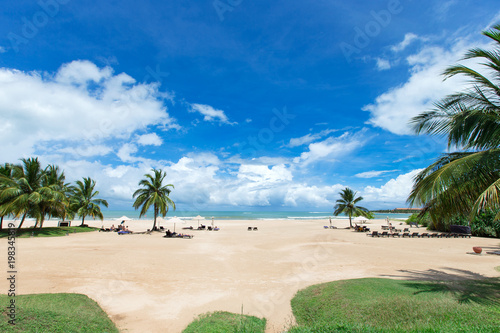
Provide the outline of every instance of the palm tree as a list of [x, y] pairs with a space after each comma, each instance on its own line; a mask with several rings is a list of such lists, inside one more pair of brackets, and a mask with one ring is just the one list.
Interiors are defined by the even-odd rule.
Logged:
[[[0, 166], [0, 191], [3, 191], [3, 189], [7, 186], [8, 182], [12, 181], [13, 165], [9, 164], [10, 163], [6, 163], [2, 166]], [[4, 216], [9, 214], [8, 209], [7, 211], [6, 206], [7, 202], [8, 204], [9, 198], [1, 198], [1, 192], [0, 193], [0, 230], [4, 229], [3, 228], [3, 222]]]
[[36, 192], [42, 187], [42, 182], [44, 175], [44, 170], [42, 169], [38, 158], [30, 158], [28, 159], [21, 159], [23, 165], [14, 165], [12, 173], [12, 178], [9, 179], [5, 177], [2, 178], [2, 182], [4, 186], [0, 196], [2, 200], [7, 199], [8, 201], [4, 206], [5, 211], [17, 217], [22, 216], [18, 229], [21, 228], [27, 215], [30, 214], [35, 214], [36, 209], [36, 205], [39, 200], [40, 193]]
[[85, 225], [84, 224], [85, 216], [97, 217], [103, 221], [103, 215], [100, 208], [100, 205], [103, 205], [108, 208], [108, 204], [106, 200], [95, 198], [100, 193], [95, 190], [96, 182], [89, 177], [87, 178], [83, 178], [83, 182], [79, 180], [76, 182], [76, 186], [73, 188], [70, 200], [70, 206], [72, 211], [76, 212], [76, 214], [82, 217], [82, 221], [81, 226]]
[[[492, 50], [477, 49], [468, 50], [463, 59], [477, 59], [485, 70], [485, 74], [460, 64], [449, 67], [443, 74], [445, 79], [458, 75], [464, 76], [469, 79], [470, 87], [464, 91], [449, 95], [435, 105], [435, 109], [423, 113], [411, 120], [416, 134], [424, 133], [447, 137], [449, 147], [457, 147], [463, 151], [445, 154], [416, 176], [408, 201], [412, 205], [424, 206], [424, 211], [429, 211], [433, 217], [448, 217], [458, 214], [471, 214], [471, 217], [485, 209], [500, 209], [500, 25], [496, 25], [489, 31], [484, 31], [483, 34], [492, 40], [494, 45]], [[500, 211], [495, 218], [500, 218]]]
[[55, 216], [62, 217], [64, 216], [69, 203], [65, 190], [65, 177], [64, 172], [60, 170], [58, 166], [54, 165], [50, 165], [45, 168], [42, 180], [42, 187], [35, 191], [36, 205], [34, 210], [37, 220], [35, 228], [38, 224], [41, 229], [46, 216], [50, 217]]
[[167, 213], [170, 205], [175, 209], [175, 204], [169, 197], [171, 190], [169, 187], [175, 188], [173, 184], [163, 185], [163, 182], [167, 174], [161, 170], [152, 169], [153, 174], [145, 174], [146, 179], [144, 179], [139, 182], [139, 186], [144, 187], [135, 191], [133, 195], [136, 199], [132, 206], [137, 210], [141, 206], [140, 217], [146, 214], [149, 208], [153, 205], [154, 218], [153, 229], [151, 230], [156, 230], [156, 220], [159, 213], [164, 217]]
[[339, 193], [341, 198], [336, 201], [337, 203], [334, 207], [335, 210], [333, 215], [337, 216], [342, 213], [350, 217], [349, 218], [350, 228], [352, 228], [352, 219], [351, 221], [352, 216], [363, 216], [368, 218], [371, 216], [368, 209], [360, 206], [355, 206], [359, 201], [363, 200], [363, 197], [356, 197], [356, 193], [347, 187]]

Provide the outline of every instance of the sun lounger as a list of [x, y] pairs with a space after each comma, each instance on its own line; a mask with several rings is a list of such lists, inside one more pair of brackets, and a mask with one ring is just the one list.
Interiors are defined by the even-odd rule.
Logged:
[[122, 231], [118, 231], [119, 236], [120, 235], [127, 234], [132, 234], [132, 231], [126, 231], [120, 230]]
[[425, 233], [427, 232], [423, 233], [419, 236], [423, 238], [424, 237], [430, 238], [428, 237], [430, 237], [429, 233]]
[[391, 237], [401, 237], [401, 234], [399, 232], [395, 232], [389, 235], [393, 236]]
[[379, 237], [378, 231], [372, 231], [372, 232], [371, 234], [367, 234], [367, 236], [375, 237]]
[[403, 239], [405, 237], [411, 237], [409, 232], [404, 232], [402, 235]]
[[438, 238], [439, 236], [439, 234], [437, 233], [431, 233], [430, 236], [432, 238]]
[[324, 226], [324, 229], [329, 229], [329, 227], [328, 226]]
[[409, 236], [413, 238], [414, 237], [415, 237], [419, 238], [420, 236], [418, 232], [414, 232]]
[[380, 236], [381, 237], [389, 237], [389, 233], [386, 231], [385, 231], [381, 233]]
[[257, 227], [253, 227], [254, 232], [255, 231], [258, 231], [258, 228]]
[[405, 228], [404, 227], [403, 232], [410, 232], [409, 228]]
[[252, 227], [248, 227], [247, 230], [248, 231], [252, 231]]

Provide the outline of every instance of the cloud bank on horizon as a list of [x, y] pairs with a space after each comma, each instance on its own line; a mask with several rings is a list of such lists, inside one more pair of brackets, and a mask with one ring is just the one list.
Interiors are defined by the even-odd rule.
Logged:
[[[83, 11], [79, 4], [63, 3], [31, 39], [23, 35], [24, 12], [42, 13], [44, 8], [15, 3], [11, 12], [1, 14], [11, 24], [2, 23], [0, 83], [0, 162], [16, 163], [19, 158], [37, 156], [46, 164], [56, 164], [64, 169], [69, 182], [89, 176], [96, 180], [99, 191], [116, 209], [129, 208], [139, 180], [153, 168], [166, 170], [168, 183], [176, 185], [171, 196], [180, 210], [266, 209], [287, 210], [332, 209], [342, 188], [351, 187], [364, 197], [364, 205], [370, 208], [404, 207], [415, 175], [447, 148], [442, 139], [412, 136], [409, 120], [421, 112], [430, 109], [437, 100], [463, 87], [465, 82], [456, 79], [443, 81], [440, 74], [446, 67], [459, 61], [467, 50], [474, 47], [488, 47], [479, 32], [500, 18], [493, 1], [481, 4], [475, 17], [466, 5], [449, 4], [432, 18], [414, 3], [398, 1], [400, 11], [379, 25], [375, 35], [375, 18], [392, 8], [369, 3], [368, 10], [334, 1], [328, 8], [306, 8], [302, 2], [293, 1], [266, 7], [259, 1], [250, 9], [244, 3], [221, 15], [216, 11], [210, 16], [197, 15], [208, 8], [196, 5], [187, 8], [177, 4], [145, 3], [142, 12], [133, 13], [132, 2], [125, 1], [120, 11], [106, 3]], [[360, 30], [370, 42], [348, 61], [338, 45], [353, 34], [353, 46]], [[167, 14], [174, 6], [183, 20], [171, 21], [170, 28], [180, 35], [160, 30], [163, 19], [155, 8]], [[351, 16], [331, 24], [340, 8]], [[128, 49], [118, 42], [123, 33], [130, 37]], [[451, 18], [461, 15], [470, 17], [467, 26]], [[13, 44], [12, 34], [25, 37], [26, 43]], [[433, 23], [431, 29], [417, 26], [423, 18]], [[117, 31], [97, 32], [109, 22]], [[147, 23], [133, 27], [144, 15], [148, 15]], [[256, 21], [253, 31], [247, 31], [245, 24]], [[338, 48], [320, 47], [325, 41]], [[279, 22], [288, 22], [285, 32]], [[307, 13], [313, 15], [314, 22], [307, 19]], [[81, 29], [93, 25], [85, 34]]]

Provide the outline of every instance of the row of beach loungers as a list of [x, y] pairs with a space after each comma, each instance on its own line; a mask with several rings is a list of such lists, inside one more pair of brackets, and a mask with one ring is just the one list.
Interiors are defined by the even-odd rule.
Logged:
[[382, 232], [372, 231], [372, 233], [366, 235], [373, 237], [392, 237], [425, 238], [425, 237], [430, 238], [470, 238], [472, 234], [448, 233], [430, 233], [424, 232], [425, 233], [412, 232], [414, 233], [406, 232], [400, 233], [398, 232], [390, 233], [386, 231]]

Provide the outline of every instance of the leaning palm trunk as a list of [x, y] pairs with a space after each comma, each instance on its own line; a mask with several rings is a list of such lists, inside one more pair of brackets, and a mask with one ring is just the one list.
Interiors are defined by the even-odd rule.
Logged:
[[23, 216], [18, 227], [18, 229], [22, 229], [21, 228], [25, 220], [25, 218], [27, 214], [26, 212], [24, 215], [23, 213]]
[[40, 219], [40, 223], [39, 228], [41, 229], [43, 226], [44, 219], [44, 215], [42, 215]]

